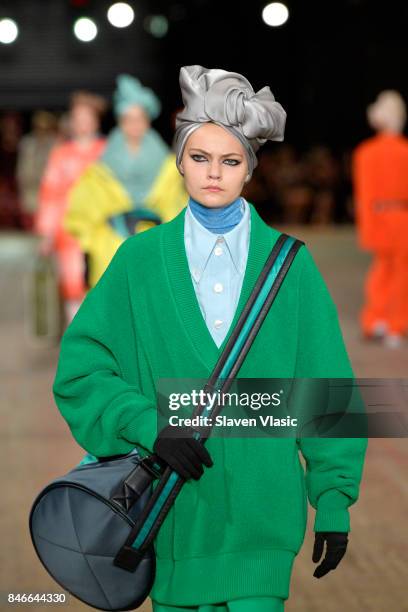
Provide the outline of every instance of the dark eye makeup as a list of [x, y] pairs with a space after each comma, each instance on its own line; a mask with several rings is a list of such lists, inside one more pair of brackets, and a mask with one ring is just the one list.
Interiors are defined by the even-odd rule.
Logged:
[[[200, 163], [202, 161], [207, 159], [204, 155], [196, 154], [191, 154], [190, 157], [195, 161]], [[236, 166], [240, 164], [241, 162], [238, 160], [230, 158], [223, 160], [226, 162], [234, 162], [231, 164], [232, 163], [227, 163], [227, 165], [234, 166]], [[200, 159], [195, 159], [197, 158], [202, 158]]]

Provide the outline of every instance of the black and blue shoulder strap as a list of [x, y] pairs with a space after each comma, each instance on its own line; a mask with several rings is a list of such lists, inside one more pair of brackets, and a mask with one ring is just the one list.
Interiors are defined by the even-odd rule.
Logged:
[[[282, 232], [275, 243], [247, 301], [233, 331], [204, 388], [205, 392], [215, 392], [226, 393], [231, 386], [277, 294], [297, 252], [304, 242]], [[186, 480], [169, 466], [163, 467], [154, 454], [143, 459], [148, 478], [152, 481], [156, 478], [160, 480], [123, 545], [114, 559], [114, 564], [129, 571], [135, 571], [139, 563], [152, 543], [174, 501]], [[197, 406], [192, 416], [199, 416], [205, 411], [206, 416], [215, 417], [221, 410], [220, 405], [216, 403], [210, 410], [205, 404]], [[208, 436], [209, 429], [195, 428], [194, 437], [204, 443]]]

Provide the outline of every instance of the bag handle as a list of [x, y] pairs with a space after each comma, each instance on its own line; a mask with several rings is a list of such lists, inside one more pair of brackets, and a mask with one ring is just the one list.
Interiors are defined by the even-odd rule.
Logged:
[[[267, 260], [231, 335], [204, 388], [212, 391], [219, 390], [224, 393], [229, 389], [247, 354], [277, 294], [297, 252], [304, 242], [282, 232], [276, 242]], [[115, 565], [133, 573], [154, 539], [185, 481], [180, 475], [169, 466], [167, 466], [157, 486], [134, 526], [113, 561]], [[195, 428], [193, 437], [204, 442], [209, 437], [204, 434], [212, 428], [201, 429]], [[198, 405], [192, 416], [196, 416], [206, 409], [206, 405]], [[216, 403], [212, 409], [211, 415], [219, 414], [221, 407]]]

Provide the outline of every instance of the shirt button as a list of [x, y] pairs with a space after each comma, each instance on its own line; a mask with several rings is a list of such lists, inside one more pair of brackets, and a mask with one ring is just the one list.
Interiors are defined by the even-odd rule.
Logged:
[[220, 283], [215, 283], [213, 289], [216, 293], [221, 293], [223, 290], [223, 285]]
[[198, 269], [193, 269], [192, 274], [195, 281], [198, 282], [200, 279], [200, 273]]
[[222, 236], [218, 236], [217, 241], [215, 242], [220, 243], [224, 243], [224, 238]]
[[214, 327], [216, 328], [220, 328], [222, 326], [223, 322], [223, 320], [217, 319], [214, 322]]
[[223, 251], [222, 247], [218, 246], [216, 248], [215, 246], [214, 253], [217, 257], [218, 256], [222, 255]]

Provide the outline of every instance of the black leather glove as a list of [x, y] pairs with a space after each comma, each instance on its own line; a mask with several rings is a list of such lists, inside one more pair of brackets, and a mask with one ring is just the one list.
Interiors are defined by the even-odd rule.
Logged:
[[153, 451], [184, 479], [186, 480], [192, 477], [197, 481], [204, 473], [202, 463], [211, 468], [213, 462], [209, 453], [202, 442], [193, 438], [194, 429], [187, 427], [173, 426], [169, 425], [160, 432], [155, 441], [153, 447]]
[[327, 544], [326, 554], [322, 562], [315, 570], [313, 576], [319, 578], [327, 574], [330, 570], [335, 569], [343, 557], [346, 551], [348, 540], [348, 532], [316, 532], [312, 559], [314, 563], [317, 563], [320, 559], [322, 555], [324, 546], [324, 540]]

